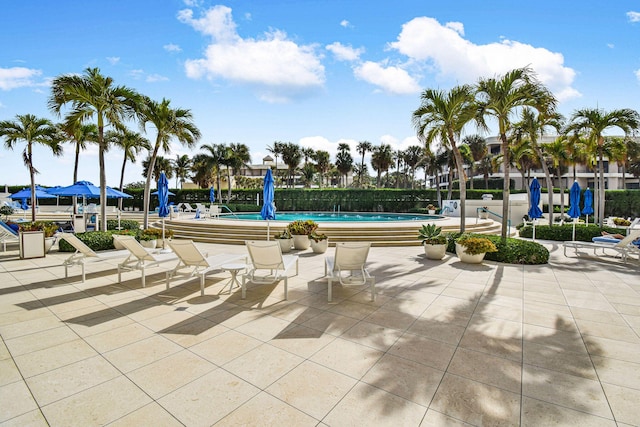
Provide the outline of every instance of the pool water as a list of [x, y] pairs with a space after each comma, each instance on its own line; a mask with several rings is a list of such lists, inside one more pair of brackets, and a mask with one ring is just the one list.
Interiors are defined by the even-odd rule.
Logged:
[[[409, 214], [391, 213], [365, 213], [343, 212], [338, 213], [334, 212], [282, 212], [276, 214], [276, 221], [281, 221], [290, 222], [296, 220], [312, 220], [318, 222], [377, 222], [400, 221], [422, 221], [437, 220], [443, 217], [435, 215]], [[225, 215], [224, 219], [257, 220], [263, 220], [259, 213], [244, 213], [246, 214]]]

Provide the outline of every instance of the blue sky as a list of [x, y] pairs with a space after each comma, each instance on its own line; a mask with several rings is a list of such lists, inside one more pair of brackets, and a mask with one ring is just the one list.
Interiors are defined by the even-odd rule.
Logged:
[[[50, 80], [64, 73], [82, 73], [86, 67], [96, 67], [116, 81], [158, 100], [170, 98], [172, 106], [191, 109], [202, 134], [201, 143], [247, 143], [256, 164], [267, 154], [266, 147], [279, 140], [334, 152], [340, 142], [350, 143], [354, 159], [356, 142], [388, 143], [398, 150], [417, 143], [410, 119], [423, 88], [446, 88], [503, 73], [513, 68], [530, 65], [560, 100], [559, 111], [568, 117], [577, 108], [640, 108], [640, 4], [631, 1], [599, 2], [540, 1], [533, 3], [505, 1], [430, 1], [266, 0], [220, 2], [197, 0], [136, 0], [124, 1], [18, 0], [6, 2], [0, 33], [0, 120], [14, 119], [16, 115], [29, 113], [57, 120], [47, 109]], [[66, 143], [64, 157], [54, 158], [42, 148], [34, 152], [34, 163], [41, 173], [36, 180], [41, 185], [70, 185], [73, 177], [73, 147]], [[22, 144], [14, 152], [0, 148], [0, 185], [28, 184], [29, 175], [21, 160]], [[97, 149], [93, 146], [81, 155], [80, 178], [99, 183]], [[113, 148], [107, 155], [107, 184], [118, 186], [122, 153]], [[141, 181], [141, 155], [137, 164], [128, 164], [125, 182]], [[175, 142], [166, 157], [198, 153]]]

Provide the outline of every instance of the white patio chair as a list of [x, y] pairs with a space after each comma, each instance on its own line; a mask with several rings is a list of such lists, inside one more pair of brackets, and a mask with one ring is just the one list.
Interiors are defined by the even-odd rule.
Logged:
[[211, 205], [209, 209], [209, 211], [210, 217], [215, 218], [219, 218], [220, 216], [221, 211], [219, 206], [217, 205]]
[[629, 255], [636, 254], [640, 258], [640, 248], [633, 243], [636, 239], [640, 238], [640, 230], [632, 230], [629, 234], [619, 241], [614, 238], [594, 238], [599, 240], [591, 242], [574, 241], [564, 242], [563, 247], [565, 256], [567, 256], [567, 248], [573, 248], [576, 255], [577, 255], [579, 249], [594, 249], [594, 255], [597, 255], [597, 250], [601, 249], [603, 253], [607, 250], [612, 250], [621, 256], [622, 260], [626, 263]]
[[3, 251], [6, 251], [6, 247], [7, 243], [19, 243], [19, 234], [7, 224], [3, 221], [0, 221], [0, 241], [3, 246]]
[[82, 273], [82, 282], [85, 282], [86, 277], [85, 272], [85, 263], [89, 260], [94, 260], [98, 261], [103, 260], [113, 259], [121, 257], [126, 257], [129, 252], [126, 250], [108, 251], [97, 253], [95, 252], [75, 235], [71, 233], [59, 233], [57, 238], [64, 240], [77, 250], [69, 257], [62, 262], [65, 269], [65, 278], [68, 278], [68, 269], [70, 266], [77, 265], [81, 267]]
[[[191, 277], [200, 276], [200, 282], [201, 296], [204, 296], [205, 277], [209, 272], [220, 270], [224, 264], [232, 263], [246, 258], [246, 256], [239, 254], [220, 254], [209, 256], [205, 253], [203, 254], [195, 245], [192, 240], [182, 239], [166, 241], [180, 261], [174, 269], [166, 273], [166, 288], [169, 289], [171, 277], [181, 274]], [[178, 272], [187, 268], [191, 268], [190, 272]]]
[[118, 283], [121, 283], [121, 271], [132, 271], [137, 270], [141, 271], [142, 288], [146, 286], [145, 275], [145, 271], [147, 267], [157, 266], [166, 262], [178, 260], [176, 253], [161, 253], [157, 254], [147, 251], [133, 236], [121, 235], [113, 235], [114, 240], [121, 244], [130, 254], [122, 263], [118, 264]]
[[257, 284], [272, 284], [284, 279], [284, 286], [285, 300], [288, 300], [288, 272], [295, 264], [295, 275], [298, 275], [298, 257], [295, 255], [282, 255], [280, 245], [277, 241], [244, 241], [250, 257], [251, 264], [247, 273], [242, 275], [242, 299], [246, 299], [246, 283], [247, 281]]
[[[371, 301], [375, 301], [375, 277], [371, 276], [365, 267], [371, 243], [349, 242], [337, 243], [334, 257], [325, 257], [325, 275], [328, 279], [328, 301], [332, 302], [332, 288], [333, 282], [337, 280], [343, 285], [366, 285], [369, 281], [371, 296]], [[346, 276], [342, 273], [348, 273]]]

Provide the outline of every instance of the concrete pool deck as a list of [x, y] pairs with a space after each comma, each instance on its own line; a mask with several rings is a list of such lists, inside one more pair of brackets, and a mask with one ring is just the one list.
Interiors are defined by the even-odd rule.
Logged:
[[[229, 278], [229, 273], [218, 273], [208, 279], [204, 297], [200, 297], [198, 280], [177, 281], [166, 291], [163, 274], [172, 264], [148, 271], [147, 288], [140, 288], [139, 273], [124, 273], [122, 284], [117, 284], [116, 260], [87, 264], [87, 281], [81, 284], [77, 268], [65, 280], [62, 253], [53, 253], [42, 259], [20, 260], [14, 245], [0, 255], [0, 425], [63, 426], [293, 425], [297, 426], [386, 425], [400, 426], [509, 425], [536, 426], [548, 425], [625, 426], [640, 423], [640, 271], [637, 261], [624, 264], [616, 258], [564, 257], [557, 242], [542, 242], [551, 252], [550, 263], [538, 266], [505, 265], [488, 261], [481, 265], [462, 264], [451, 253], [442, 261], [427, 260], [421, 247], [373, 247], [370, 253], [370, 272], [376, 276], [377, 301], [369, 302], [366, 287], [334, 287], [334, 303], [328, 303], [322, 255], [300, 252], [300, 274], [289, 280], [289, 301], [283, 301], [283, 285], [250, 286], [246, 300], [241, 300], [239, 291], [217, 295]], [[222, 252], [245, 253], [244, 246], [197, 243], [211, 254]]]

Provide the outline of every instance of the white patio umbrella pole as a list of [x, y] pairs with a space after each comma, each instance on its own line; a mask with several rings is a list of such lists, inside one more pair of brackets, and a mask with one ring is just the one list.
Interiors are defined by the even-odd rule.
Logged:
[[535, 217], [533, 220], [533, 241], [535, 241], [535, 229], [537, 220]]

